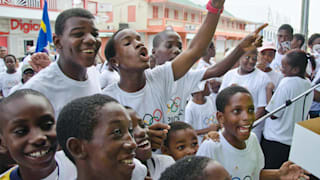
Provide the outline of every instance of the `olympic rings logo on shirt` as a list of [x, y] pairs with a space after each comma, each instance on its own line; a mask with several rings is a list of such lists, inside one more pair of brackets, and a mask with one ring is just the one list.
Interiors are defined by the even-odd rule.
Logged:
[[[167, 104], [168, 112], [177, 112], [180, 106], [181, 100], [181, 98], [179, 97], [175, 97], [174, 99], [170, 99], [170, 103]], [[172, 100], [172, 104], [171, 102]]]
[[150, 114], [145, 114], [143, 118], [143, 120], [145, 124], [150, 126], [151, 125], [152, 125], [154, 121], [159, 122], [162, 118], [163, 114], [161, 110], [160, 109], [156, 109], [156, 111], [155, 109], [152, 115]]
[[[242, 180], [252, 180], [252, 177], [247, 175], [248, 176], [245, 176]], [[242, 179], [238, 177], [233, 177], [232, 180], [240, 180]]]

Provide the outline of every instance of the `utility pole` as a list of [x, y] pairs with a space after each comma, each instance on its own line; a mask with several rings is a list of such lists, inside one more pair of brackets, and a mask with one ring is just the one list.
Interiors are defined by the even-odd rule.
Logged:
[[[304, 35], [305, 37], [305, 42], [307, 42], [308, 38], [308, 32], [309, 16], [309, 10], [310, 0], [302, 0], [301, 13], [301, 20], [300, 33]], [[303, 46], [304, 50], [306, 50], [307, 46]]]

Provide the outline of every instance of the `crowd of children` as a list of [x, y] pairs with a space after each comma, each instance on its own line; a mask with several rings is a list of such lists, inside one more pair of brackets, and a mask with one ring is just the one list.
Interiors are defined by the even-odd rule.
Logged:
[[[4, 97], [0, 102], [0, 180], [83, 180], [88, 179], [145, 180], [189, 180], [205, 179], [226, 180], [271, 179], [289, 180], [309, 179], [308, 172], [288, 160], [295, 122], [306, 120], [311, 107], [313, 117], [319, 116], [319, 107], [320, 93], [316, 90], [287, 108], [276, 113], [253, 128], [253, 122], [310, 88], [312, 84], [309, 78], [313, 79], [313, 84], [317, 83], [320, 73], [316, 67], [319, 54], [320, 34], [314, 34], [307, 43], [312, 49], [314, 57], [300, 49], [304, 41], [299, 33], [294, 35], [290, 25], [284, 25], [279, 28], [278, 34], [279, 48], [268, 42], [262, 43], [262, 37], [258, 34], [267, 24], [262, 25], [256, 31], [246, 36], [221, 62], [214, 62], [215, 46], [211, 40], [215, 32], [225, 0], [210, 0], [207, 6], [208, 13], [194, 38], [186, 49], [182, 51], [182, 41], [180, 35], [172, 30], [164, 30], [154, 37], [150, 58], [139, 33], [132, 29], [119, 29], [109, 40], [104, 50], [104, 54], [107, 60], [98, 67], [96, 61], [101, 44], [98, 32], [94, 22], [94, 17], [88, 10], [77, 8], [63, 11], [57, 18], [55, 28], [54, 43], [59, 56], [57, 61], [49, 63], [46, 53], [33, 55], [30, 62], [24, 63], [19, 69], [14, 55], [3, 55], [4, 47], [0, 47], [0, 59], [5, 66], [0, 74], [0, 95]], [[196, 71], [191, 67], [201, 58]], [[311, 73], [306, 72], [308, 64], [312, 64]], [[150, 68], [151, 56], [155, 67]]]

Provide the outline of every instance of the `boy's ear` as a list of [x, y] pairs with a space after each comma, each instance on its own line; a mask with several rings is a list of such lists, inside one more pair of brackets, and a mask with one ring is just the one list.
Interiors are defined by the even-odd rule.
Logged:
[[68, 139], [66, 143], [66, 146], [69, 152], [75, 160], [76, 159], [84, 159], [86, 158], [88, 153], [87, 152], [86, 150], [84, 141], [78, 139], [74, 137], [72, 137]]
[[152, 48], [152, 53], [154, 56], [155, 52], [155, 48]]
[[218, 111], [216, 114], [216, 116], [221, 128], [225, 127], [223, 126], [224, 124], [225, 119], [224, 118], [224, 114], [223, 113]]
[[0, 133], [0, 152], [1, 154], [5, 154], [8, 153], [8, 150], [5, 143], [2, 135]]
[[298, 67], [294, 67], [292, 70], [294, 74], [299, 74], [300, 70], [300, 68]]
[[53, 37], [53, 42], [56, 48], [57, 49], [61, 49], [62, 47], [60, 41], [60, 39], [58, 35], [54, 34]]
[[118, 58], [114, 57], [110, 58], [109, 62], [113, 69], [114, 69], [118, 70], [119, 68], [119, 62]]

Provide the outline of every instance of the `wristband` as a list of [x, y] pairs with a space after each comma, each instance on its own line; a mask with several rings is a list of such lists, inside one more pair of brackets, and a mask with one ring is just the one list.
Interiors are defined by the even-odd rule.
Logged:
[[215, 8], [212, 6], [212, 2], [211, 1], [213, 0], [209, 0], [206, 6], [207, 9], [210, 13], [215, 14], [221, 14], [223, 12], [224, 8], [222, 7], [221, 9]]

